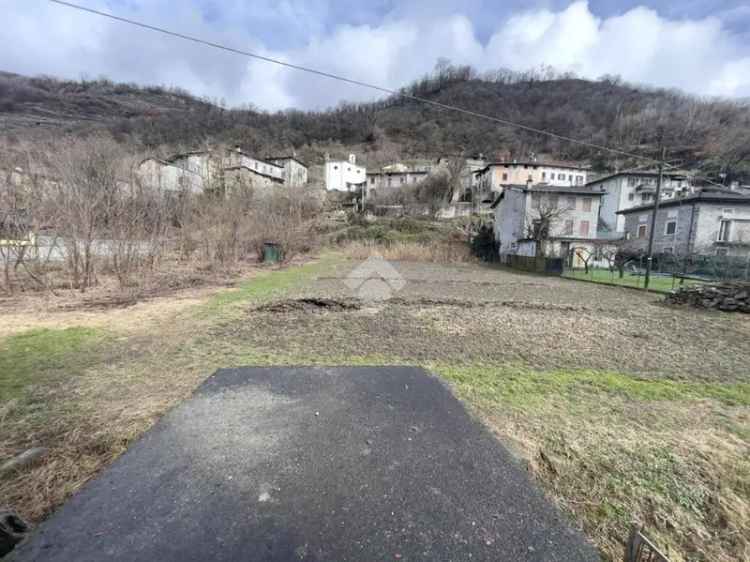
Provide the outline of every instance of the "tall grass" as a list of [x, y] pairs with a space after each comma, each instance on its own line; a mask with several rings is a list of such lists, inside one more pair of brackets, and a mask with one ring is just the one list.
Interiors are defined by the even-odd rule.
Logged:
[[447, 241], [434, 241], [429, 243], [409, 242], [394, 242], [387, 244], [364, 240], [366, 241], [353, 241], [343, 246], [343, 252], [348, 258], [363, 260], [376, 254], [387, 260], [428, 262], [445, 263], [472, 262], [476, 260], [471, 254], [469, 246], [465, 242]]

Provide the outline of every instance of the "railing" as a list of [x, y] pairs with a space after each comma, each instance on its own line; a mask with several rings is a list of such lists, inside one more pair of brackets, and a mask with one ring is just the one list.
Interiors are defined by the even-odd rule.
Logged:
[[624, 562], [669, 562], [668, 558], [658, 550], [656, 546], [644, 535], [638, 526], [633, 526], [626, 548]]

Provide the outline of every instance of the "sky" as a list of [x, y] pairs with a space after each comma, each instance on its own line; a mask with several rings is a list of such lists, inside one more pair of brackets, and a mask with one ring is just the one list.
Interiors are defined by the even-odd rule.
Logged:
[[[726, 0], [576, 0], [402, 0], [254, 0], [74, 0], [81, 5], [185, 33], [244, 50], [395, 89], [431, 71], [441, 57], [455, 64], [469, 64], [481, 71], [502, 68], [522, 71], [544, 65], [590, 78], [617, 74], [626, 82], [678, 89], [704, 97], [750, 98], [750, 3]], [[345, 101], [364, 101], [379, 98], [379, 93], [191, 43], [77, 11], [42, 0], [0, 0], [4, 21], [0, 34], [0, 69], [27, 75], [44, 74], [73, 79], [107, 77], [115, 81], [174, 86], [234, 106], [252, 105], [261, 110], [324, 109]]]

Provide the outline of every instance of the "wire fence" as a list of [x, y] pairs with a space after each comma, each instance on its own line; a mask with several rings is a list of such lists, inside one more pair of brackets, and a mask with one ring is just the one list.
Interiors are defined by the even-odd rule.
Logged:
[[[686, 286], [699, 284], [732, 281], [750, 281], [750, 257], [705, 255], [695, 254], [685, 255], [662, 254], [654, 256], [650, 275], [649, 290], [667, 292]], [[572, 260], [567, 260], [563, 273], [564, 277], [592, 282], [641, 288], [645, 288], [645, 277], [647, 265], [646, 254], [632, 257], [607, 267], [571, 268]]]

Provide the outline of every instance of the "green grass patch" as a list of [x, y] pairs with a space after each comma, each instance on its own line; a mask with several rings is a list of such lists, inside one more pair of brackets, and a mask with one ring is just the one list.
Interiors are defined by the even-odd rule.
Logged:
[[7, 337], [0, 342], [0, 400], [7, 400], [19, 397], [27, 386], [47, 382], [53, 378], [65, 374], [72, 374], [95, 361], [98, 356], [95, 351], [105, 338], [103, 331], [90, 328], [73, 327], [64, 329], [36, 329]]
[[521, 409], [534, 406], [546, 398], [553, 396], [566, 397], [573, 400], [577, 397], [593, 397], [610, 394], [637, 400], [663, 400], [667, 401], [713, 399], [731, 405], [750, 405], [750, 383], [708, 383], [668, 380], [644, 379], [625, 374], [584, 370], [540, 372], [522, 367], [468, 366], [435, 366], [436, 372], [456, 385], [458, 391], [468, 398], [474, 398], [484, 402], [502, 402]]
[[337, 263], [340, 258], [334, 254], [329, 253], [322, 256], [320, 260], [302, 265], [263, 272], [257, 276], [239, 285], [237, 289], [224, 291], [210, 299], [206, 304], [198, 308], [199, 313], [210, 315], [219, 311], [228, 305], [271, 298], [282, 294], [327, 271]]
[[[626, 273], [621, 279], [618, 272], [611, 272], [605, 269], [590, 269], [587, 275], [584, 270], [569, 270], [564, 273], [563, 277], [571, 279], [584, 280], [604, 284], [642, 288], [644, 285], [644, 277], [642, 276]], [[674, 280], [671, 276], [667, 277], [657, 276], [651, 276], [649, 289], [661, 292], [668, 292], [681, 286], [679, 279]], [[701, 282], [693, 280], [685, 280], [683, 286], [696, 284]]]

